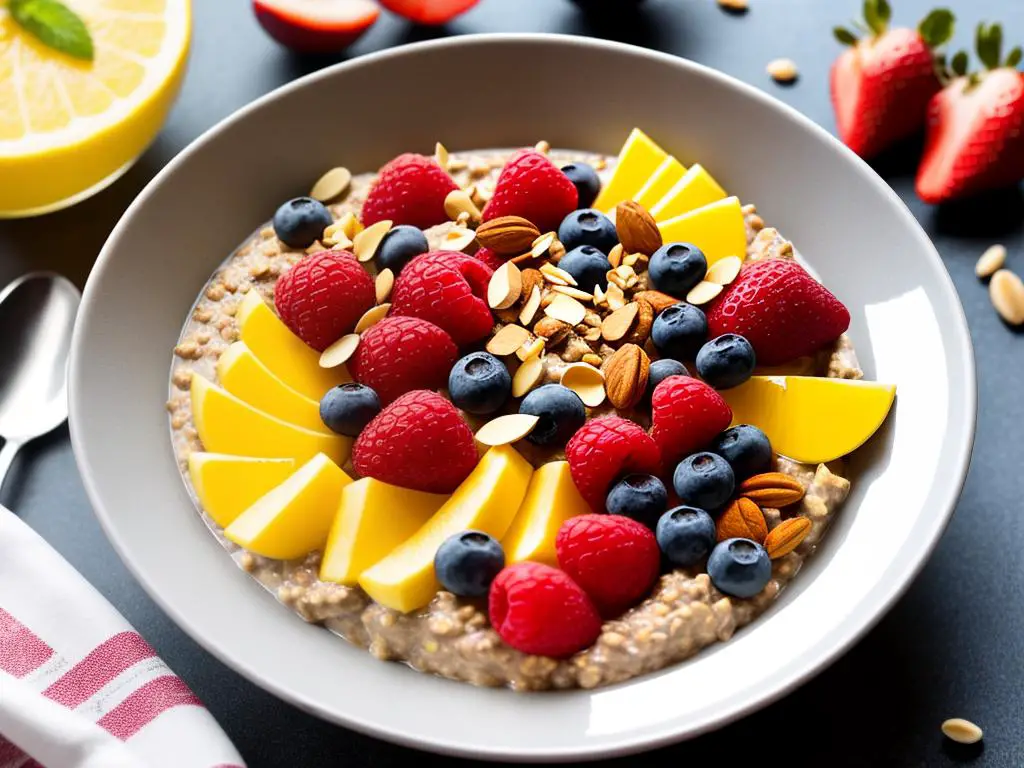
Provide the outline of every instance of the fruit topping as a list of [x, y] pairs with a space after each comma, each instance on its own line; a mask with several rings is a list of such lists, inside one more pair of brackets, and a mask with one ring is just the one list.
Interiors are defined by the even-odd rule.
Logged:
[[492, 249], [484, 247], [480, 247], [472, 256], [493, 271], [497, 270], [505, 263], [503, 258]]
[[673, 474], [673, 485], [677, 495], [683, 503], [713, 512], [722, 509], [731, 498], [735, 489], [735, 477], [730, 465], [724, 458], [709, 452], [701, 452], [689, 456], [678, 464]]
[[685, 366], [679, 361], [669, 358], [661, 358], [650, 363], [648, 375], [648, 379], [645, 397], [649, 402], [654, 390], [662, 381], [670, 376], [689, 376], [689, 372]]
[[654, 534], [647, 526], [628, 517], [609, 514], [588, 514], [573, 518], [564, 523], [557, 536], [556, 547], [559, 565], [587, 594], [604, 617], [614, 617], [634, 605], [647, 595], [658, 576], [660, 568], [660, 551]]
[[411, 21], [416, 24], [429, 25], [443, 25], [476, 5], [479, 0], [380, 0], [381, 4], [388, 10]]
[[377, 394], [371, 387], [358, 383], [345, 383], [329, 390], [320, 401], [319, 411], [323, 424], [336, 433], [356, 438], [363, 429], [381, 410], [381, 402]]
[[416, 257], [429, 251], [428, 241], [422, 230], [415, 226], [402, 224], [391, 228], [377, 246], [375, 257], [379, 270], [390, 269], [395, 276], [399, 275], [406, 264]]
[[641, 130], [634, 128], [625, 142], [619, 154], [610, 179], [601, 191], [592, 206], [603, 211], [610, 211], [620, 202], [632, 198], [656, 171], [668, 155]]
[[258, 22], [269, 35], [281, 44], [299, 53], [332, 53], [342, 50], [357, 40], [379, 17], [379, 7], [371, 0], [320, 0], [314, 3], [303, 0], [254, 0], [253, 7]]
[[772, 465], [773, 455], [772, 447], [768, 438], [762, 430], [750, 424], [738, 424], [722, 432], [711, 445], [711, 450], [728, 461], [734, 473], [735, 480], [739, 483], [752, 476], [770, 471]]
[[566, 520], [590, 512], [589, 507], [574, 485], [568, 463], [563, 460], [543, 464], [534, 472], [525, 497], [502, 543], [507, 553], [508, 562], [535, 561], [557, 566], [555, 543], [557, 534], [561, 526]]
[[507, 367], [497, 358], [486, 352], [474, 352], [457, 361], [449, 374], [448, 383], [449, 397], [458, 408], [475, 415], [488, 415], [494, 413], [502, 408], [511, 395], [512, 379]]
[[255, 501], [282, 482], [294, 471], [296, 464], [293, 459], [259, 458], [194, 451], [188, 455], [189, 476], [203, 510], [221, 527], [226, 527]]
[[601, 189], [601, 181], [596, 170], [591, 165], [581, 162], [564, 165], [561, 170], [577, 188], [578, 200], [577, 205], [581, 208], [591, 207], [596, 199]]
[[732, 412], [723, 397], [709, 385], [697, 379], [681, 376], [671, 376], [660, 383], [655, 389], [652, 396], [652, 423], [651, 436], [659, 448], [667, 467], [671, 467], [685, 456], [696, 452], [711, 443], [732, 421]]
[[635, 202], [647, 209], [658, 203], [686, 173], [686, 167], [675, 158], [670, 155], [662, 162], [648, 180], [635, 194], [633, 198]]
[[458, 596], [469, 597], [481, 597], [487, 595], [493, 581], [505, 566], [505, 553], [496, 539], [484, 532], [469, 530], [452, 535], [441, 544], [435, 556], [434, 567], [438, 580], [443, 588]]
[[740, 256], [746, 253], [746, 229], [741, 205], [737, 197], [728, 197], [659, 223], [663, 241], [668, 243], [679, 242], [692, 243], [704, 253], [709, 266], [728, 256]]
[[704, 312], [691, 304], [681, 302], [665, 309], [654, 320], [651, 331], [651, 339], [659, 354], [669, 358], [680, 359], [693, 359], [708, 338], [708, 322]]
[[755, 349], [758, 365], [776, 366], [813, 353], [836, 340], [850, 325], [850, 315], [845, 306], [827, 289], [795, 261], [775, 258], [745, 264], [736, 280], [717, 298], [707, 311], [707, 321], [712, 338], [728, 333], [741, 334]]
[[650, 208], [651, 215], [659, 222], [665, 221], [726, 198], [726, 192], [700, 164], [694, 164], [672, 188], [662, 198]]
[[728, 333], [712, 339], [703, 345], [696, 357], [696, 369], [701, 378], [717, 389], [726, 389], [737, 386], [749, 379], [756, 365], [756, 357], [753, 347], [744, 337], [736, 334]]
[[566, 446], [565, 453], [575, 485], [594, 512], [605, 512], [606, 497], [611, 486], [623, 476], [635, 473], [661, 475], [662, 469], [661, 453], [655, 441], [636, 423], [617, 416], [603, 416], [591, 420], [578, 430]]
[[444, 387], [451, 369], [457, 359], [458, 351], [450, 336], [442, 329], [423, 319], [402, 316], [386, 318], [365, 331], [349, 366], [355, 379], [375, 391], [383, 404], [387, 405], [403, 394], [418, 389], [439, 389]]
[[674, 567], [689, 568], [698, 566], [705, 560], [716, 544], [716, 528], [714, 520], [708, 512], [702, 509], [690, 506], [678, 506], [663, 514], [657, 523], [656, 536], [660, 548], [665, 557]]
[[567, 657], [593, 644], [601, 633], [601, 620], [597, 610], [581, 587], [565, 572], [544, 564], [523, 561], [506, 567], [492, 583], [489, 599], [490, 622], [503, 641], [520, 652], [556, 658]]
[[731, 538], [716, 545], [709, 557], [707, 567], [712, 584], [720, 591], [728, 595], [739, 598], [750, 598], [761, 592], [771, 578], [771, 561], [765, 549], [759, 543], [743, 538]]
[[545, 155], [534, 150], [522, 150], [511, 157], [504, 167], [497, 181], [494, 194], [483, 210], [482, 216], [484, 222], [503, 216], [513, 215], [522, 217], [533, 223], [542, 232], [554, 231], [564, 217], [577, 208], [578, 198], [575, 185]]
[[668, 494], [664, 484], [658, 477], [648, 474], [630, 474], [614, 485], [608, 495], [606, 502], [606, 509], [609, 514], [628, 517], [641, 523], [649, 528], [653, 529], [666, 509], [668, 502]]
[[304, 250], [320, 239], [326, 227], [332, 224], [333, 220], [329, 211], [322, 203], [309, 197], [300, 197], [288, 201], [280, 206], [274, 214], [272, 224], [277, 238], [290, 248]]
[[571, 212], [564, 218], [558, 228], [558, 239], [569, 252], [581, 246], [591, 246], [606, 254], [619, 242], [616, 227], [607, 216], [595, 209], [589, 208], [582, 208]]
[[525, 438], [531, 443], [541, 446], [563, 446], [586, 422], [586, 408], [578, 395], [566, 387], [559, 384], [547, 384], [531, 391], [525, 396], [520, 404], [519, 413], [537, 416], [539, 420], [532, 432]]
[[578, 288], [589, 293], [593, 292], [596, 285], [605, 288], [608, 284], [607, 274], [613, 268], [607, 256], [601, 249], [592, 245], [581, 245], [567, 252], [559, 262], [559, 268], [570, 274], [577, 284]]
[[689, 243], [673, 242], [662, 246], [651, 257], [648, 272], [652, 287], [670, 295], [684, 297], [703, 280], [707, 272], [707, 260], [699, 248]]
[[431, 158], [411, 152], [398, 156], [386, 164], [380, 171], [376, 181], [370, 190], [361, 212], [362, 224], [369, 226], [379, 221], [390, 220], [395, 225], [410, 225], [423, 229], [448, 221], [444, 206], [446, 196], [458, 187], [449, 175]]

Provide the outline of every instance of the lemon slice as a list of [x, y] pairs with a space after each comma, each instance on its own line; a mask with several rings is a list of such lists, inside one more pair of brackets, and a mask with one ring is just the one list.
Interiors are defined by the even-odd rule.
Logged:
[[15, 23], [7, 10], [0, 5], [0, 180], [0, 217], [19, 217], [40, 214], [70, 205], [102, 189], [125, 172], [158, 133], [176, 96], [184, 74], [190, 36], [191, 12], [189, 0], [62, 0], [84, 20], [93, 40], [95, 56], [91, 62], [73, 58], [42, 43]]

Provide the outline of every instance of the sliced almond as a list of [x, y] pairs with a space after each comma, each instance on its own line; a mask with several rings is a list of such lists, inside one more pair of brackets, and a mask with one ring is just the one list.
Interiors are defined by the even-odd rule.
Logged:
[[724, 286], [733, 282], [737, 276], [743, 263], [741, 258], [737, 256], [729, 256], [721, 259], [716, 262], [708, 269], [705, 280], [709, 282]]
[[717, 283], [710, 282], [705, 280], [701, 282], [696, 286], [687, 294], [686, 301], [691, 304], [699, 306], [708, 303], [718, 295], [723, 290], [723, 286]]
[[328, 246], [333, 250], [347, 250], [351, 248], [353, 244], [350, 238], [345, 231], [345, 224], [340, 220], [325, 228], [322, 238], [323, 244]]
[[358, 261], [366, 263], [373, 259], [381, 242], [390, 230], [392, 226], [392, 220], [382, 220], [365, 228], [354, 236], [353, 243], [353, 251]]
[[612, 342], [619, 341], [627, 335], [637, 316], [640, 305], [636, 302], [631, 302], [605, 317], [601, 325], [601, 335], [607, 341]]
[[469, 192], [461, 189], [457, 189], [451, 191], [446, 197], [444, 203], [444, 209], [449, 218], [453, 220], [459, 221], [464, 214], [466, 221], [473, 222], [480, 221], [481, 215], [480, 210], [473, 201]]
[[450, 161], [449, 153], [445, 147], [441, 142], [436, 142], [434, 158], [438, 165], [443, 169], [447, 171], [449, 169]]
[[337, 222], [347, 237], [351, 240], [364, 229], [354, 212], [349, 211], [343, 214]]
[[516, 265], [510, 262], [505, 262], [498, 269], [494, 271], [488, 285], [487, 293], [488, 303], [492, 309], [505, 309], [514, 305], [520, 298], [522, 291], [522, 277], [521, 272]]
[[378, 304], [386, 302], [390, 295], [393, 287], [395, 278], [393, 272], [390, 268], [386, 268], [379, 272], [375, 280], [375, 288], [376, 300]]
[[581, 360], [581, 362], [591, 365], [595, 366], [600, 366], [602, 362], [602, 358], [598, 355], [594, 353], [586, 353]]
[[960, 744], [974, 744], [980, 741], [983, 737], [983, 730], [973, 722], [960, 718], [951, 718], [943, 722], [941, 726], [941, 730], [946, 737]]
[[513, 354], [518, 349], [530, 341], [531, 335], [529, 331], [521, 326], [510, 324], [502, 327], [486, 344], [486, 351], [497, 356], [505, 356]]
[[327, 203], [340, 197], [349, 188], [352, 176], [350, 171], [344, 167], [336, 167], [325, 173], [313, 186], [309, 196], [321, 202]]
[[1000, 269], [993, 274], [989, 286], [990, 298], [994, 307], [1005, 322], [1012, 325], [1019, 325], [1024, 324], [1024, 284], [1015, 273], [1007, 269]]
[[595, 306], [601, 306], [606, 304], [606, 294], [599, 284], [596, 283], [593, 294], [593, 299]]
[[563, 372], [560, 383], [577, 394], [586, 406], [596, 408], [604, 402], [606, 396], [604, 378], [600, 371], [592, 365], [584, 362], [569, 365]]
[[612, 247], [608, 255], [608, 259], [613, 269], [619, 266], [625, 255], [623, 246], [619, 243]]
[[571, 286], [553, 285], [552, 290], [554, 291], [569, 296], [583, 302], [592, 302], [595, 297], [591, 294]]
[[766, 68], [767, 73], [776, 81], [782, 83], [790, 83], [796, 80], [798, 76], [798, 70], [796, 64], [791, 59], [785, 58], [781, 58], [770, 61]]
[[609, 308], [614, 311], [619, 309], [626, 305], [625, 295], [621, 286], [610, 282], [606, 291], [606, 302]]
[[556, 285], [577, 286], [577, 282], [571, 274], [564, 270], [550, 263], [546, 263], [540, 266], [540, 271], [548, 281]]
[[352, 333], [344, 336], [337, 340], [323, 351], [319, 359], [319, 365], [323, 368], [334, 368], [345, 364], [352, 356], [356, 350], [360, 341], [360, 337], [358, 333]]
[[496, 418], [482, 426], [475, 435], [477, 441], [491, 447], [511, 444], [526, 437], [536, 426], [539, 420], [538, 416], [527, 414], [514, 413], [501, 416]]
[[556, 232], [549, 232], [541, 235], [534, 241], [530, 253], [531, 257], [535, 259], [544, 255], [550, 249], [556, 238]]
[[476, 239], [476, 233], [472, 229], [460, 226], [454, 226], [446, 234], [443, 243], [444, 249], [461, 252], [466, 250]]
[[532, 289], [518, 317], [519, 321], [524, 325], [528, 325], [532, 323], [541, 303], [541, 291], [539, 285], [533, 285]]
[[980, 278], [985, 278], [990, 276], [1003, 267], [1007, 256], [1007, 249], [1002, 245], [997, 244], [991, 246], [982, 254], [977, 263], [975, 269], [976, 276]]
[[355, 334], [360, 334], [383, 319], [387, 314], [391, 306], [391, 303], [382, 303], [368, 310], [364, 314], [357, 323], [355, 329]]
[[512, 381], [512, 395], [515, 397], [522, 397], [534, 387], [539, 381], [544, 369], [543, 360], [539, 357], [532, 357], [522, 363], [514, 375]]
[[586, 314], [586, 307], [574, 298], [561, 294], [557, 294], [554, 299], [545, 309], [545, 314], [574, 326], [582, 322]]
[[538, 337], [520, 347], [516, 352], [517, 357], [522, 361], [541, 355], [545, 347], [545, 338]]

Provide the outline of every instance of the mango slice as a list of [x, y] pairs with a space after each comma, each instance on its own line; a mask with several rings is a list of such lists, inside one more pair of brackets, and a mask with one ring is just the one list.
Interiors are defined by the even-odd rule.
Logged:
[[727, 193], [710, 174], [699, 164], [694, 164], [649, 210], [656, 221], [662, 222], [725, 198]]
[[305, 462], [321, 451], [340, 466], [347, 461], [351, 451], [352, 438], [310, 430], [285, 422], [246, 403], [195, 372], [192, 377], [190, 391], [193, 420], [205, 450], [218, 453], [269, 458], [291, 458], [298, 462]]
[[431, 519], [412, 536], [382, 560], [362, 573], [358, 583], [376, 601], [397, 611], [410, 612], [428, 604], [440, 587], [435, 575], [433, 562], [437, 549], [451, 535], [469, 529], [481, 530], [500, 540], [505, 534], [524, 498], [532, 473], [532, 466], [510, 445], [489, 448], [474, 470]]
[[664, 243], [683, 242], [692, 243], [703, 251], [709, 266], [722, 258], [729, 256], [737, 256], [744, 259], [746, 251], [746, 231], [740, 203], [737, 197], [731, 197], [712, 203], [659, 224]]
[[603, 187], [593, 205], [597, 210], [606, 211], [613, 209], [618, 203], [632, 198], [656, 171], [661, 163], [668, 157], [667, 153], [651, 140], [648, 136], [635, 127], [621, 149], [611, 177]]
[[895, 385], [859, 380], [796, 376], [755, 376], [740, 386], [720, 392], [732, 409], [734, 424], [751, 423], [766, 433], [775, 451], [796, 461], [812, 464], [828, 462], [851, 453], [868, 440], [882, 425], [893, 404], [896, 392]]
[[654, 173], [635, 195], [633, 199], [649, 211], [651, 210], [685, 174], [687, 169], [676, 158], [669, 156], [662, 163]]
[[544, 464], [535, 470], [523, 502], [502, 543], [508, 564], [523, 561], [541, 562], [557, 567], [555, 540], [562, 523], [573, 517], [591, 512], [589, 504], [582, 498], [572, 480], [567, 461], [556, 461]]
[[188, 458], [189, 474], [197, 496], [203, 508], [219, 526], [226, 527], [254, 502], [286, 479], [295, 469], [294, 459], [244, 457], [204, 452], [192, 452]]
[[364, 478], [347, 485], [342, 491], [340, 505], [331, 528], [320, 569], [320, 580], [352, 585], [356, 584], [361, 574], [409, 538], [427, 522], [448, 499], [448, 495], [427, 493], [387, 484], [372, 478]]
[[274, 559], [288, 560], [302, 557], [324, 546], [344, 487], [353, 481], [325, 454], [317, 454], [279, 485], [261, 497], [233, 521], [225, 530], [225, 537], [249, 551]]
[[326, 391], [337, 385], [352, 380], [344, 366], [326, 370], [319, 366], [319, 354], [291, 332], [266, 303], [256, 290], [250, 290], [239, 304], [236, 315], [239, 326], [241, 338], [256, 357], [276, 376], [289, 387], [318, 402]]

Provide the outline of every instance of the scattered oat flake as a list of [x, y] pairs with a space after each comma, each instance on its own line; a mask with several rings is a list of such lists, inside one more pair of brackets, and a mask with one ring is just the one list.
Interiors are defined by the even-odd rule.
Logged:
[[990, 299], [996, 310], [1005, 322], [1015, 326], [1024, 324], [1024, 284], [1019, 276], [1007, 269], [1000, 269], [992, 275], [989, 287]]
[[976, 276], [980, 278], [985, 278], [990, 276], [1003, 267], [1007, 256], [1007, 250], [1002, 244], [996, 244], [991, 246], [982, 254], [977, 263], [975, 269]]
[[782, 83], [789, 83], [796, 80], [799, 73], [796, 65], [793, 60], [786, 58], [779, 58], [769, 62], [766, 68], [767, 73], [776, 81]]
[[749, 7], [748, 0], [717, 0], [718, 5], [724, 9], [739, 12], [748, 10]]
[[951, 718], [943, 722], [941, 726], [941, 730], [946, 737], [960, 744], [974, 744], [980, 741], [983, 737], [983, 732], [981, 728], [972, 722], [961, 718]]
[[476, 434], [477, 441], [490, 447], [510, 444], [522, 439], [532, 432], [539, 420], [539, 416], [515, 413], [501, 416], [489, 422], [479, 429]]

